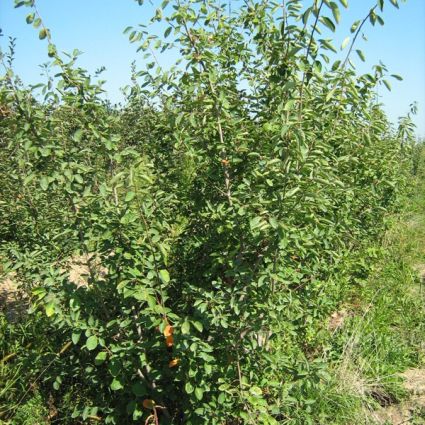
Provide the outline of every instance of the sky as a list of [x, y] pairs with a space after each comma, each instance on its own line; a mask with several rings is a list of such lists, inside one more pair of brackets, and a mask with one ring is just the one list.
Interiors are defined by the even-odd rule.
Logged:
[[[130, 83], [130, 68], [132, 61], [136, 61], [139, 70], [143, 67], [142, 53], [136, 53], [137, 45], [130, 44], [127, 37], [123, 32], [126, 27], [146, 23], [152, 15], [153, 6], [139, 6], [135, 0], [36, 0], [37, 7], [59, 50], [70, 52], [76, 48], [83, 52], [79, 60], [79, 65], [92, 73], [103, 65], [107, 69], [101, 76], [107, 80], [105, 87], [112, 102], [120, 102], [123, 98], [120, 88]], [[384, 26], [377, 25], [373, 28], [369, 23], [363, 28], [368, 42], [360, 38], [357, 47], [365, 53], [366, 59], [365, 63], [354, 57], [358, 71], [362, 73], [369, 72], [372, 66], [380, 61], [386, 65], [391, 73], [403, 76], [403, 81], [391, 80], [392, 90], [390, 93], [383, 87], [378, 90], [385, 110], [390, 120], [396, 124], [398, 117], [407, 114], [411, 103], [416, 101], [418, 105], [418, 114], [414, 119], [419, 137], [425, 137], [425, 0], [408, 0], [400, 4], [400, 10], [393, 7], [389, 0], [385, 0], [385, 7], [382, 16], [385, 22]], [[48, 61], [46, 41], [39, 41], [36, 30], [24, 21], [29, 10], [24, 7], [14, 9], [14, 0], [0, 0], [0, 26], [5, 36], [0, 38], [0, 46], [3, 51], [7, 50], [8, 36], [16, 37], [17, 43], [14, 67], [15, 71], [27, 85], [43, 81], [40, 65]], [[341, 8], [341, 23], [334, 36], [336, 46], [340, 46], [344, 38], [350, 34], [349, 29], [353, 22], [364, 17], [376, 0], [348, 0], [349, 6], [347, 10]], [[175, 52], [164, 59], [171, 65], [177, 58]], [[162, 0], [152, 0], [154, 6], [160, 4]], [[233, 0], [236, 7], [239, 0]]]

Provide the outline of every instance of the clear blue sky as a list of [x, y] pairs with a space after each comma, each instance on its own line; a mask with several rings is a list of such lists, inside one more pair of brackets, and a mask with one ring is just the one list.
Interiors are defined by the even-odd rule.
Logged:
[[[120, 88], [129, 83], [131, 61], [135, 60], [140, 70], [143, 63], [141, 54], [136, 53], [137, 46], [130, 44], [123, 32], [125, 27], [145, 23], [151, 15], [152, 7], [140, 6], [133, 0], [37, 0], [38, 9], [48, 27], [59, 50], [70, 51], [77, 48], [84, 52], [79, 61], [80, 65], [91, 72], [103, 65], [108, 69], [102, 76], [107, 80], [106, 88], [110, 99], [114, 102], [122, 99]], [[377, 25], [374, 29], [369, 23], [364, 29], [369, 41], [360, 40], [358, 47], [364, 51], [366, 56], [366, 64], [361, 63], [356, 57], [359, 72], [368, 72], [373, 64], [380, 60], [388, 67], [390, 72], [402, 75], [405, 81], [392, 81], [392, 91], [388, 92], [383, 88], [379, 90], [389, 118], [396, 123], [397, 117], [406, 113], [411, 102], [418, 101], [419, 111], [415, 120], [419, 135], [425, 136], [425, 0], [409, 0], [397, 10], [387, 0], [383, 16], [386, 26]], [[39, 40], [36, 31], [24, 21], [28, 11], [25, 7], [14, 9], [14, 0], [0, 0], [0, 25], [5, 35], [0, 40], [3, 51], [7, 46], [7, 36], [13, 36], [17, 38], [15, 69], [25, 83], [35, 83], [41, 81], [39, 65], [48, 61], [46, 43]], [[354, 20], [361, 19], [376, 0], [349, 0], [349, 10], [342, 10], [341, 25], [335, 34], [338, 47], [349, 32], [349, 28]], [[169, 56], [168, 60], [173, 63], [176, 58]], [[161, 0], [153, 0], [153, 4], [160, 4]]]

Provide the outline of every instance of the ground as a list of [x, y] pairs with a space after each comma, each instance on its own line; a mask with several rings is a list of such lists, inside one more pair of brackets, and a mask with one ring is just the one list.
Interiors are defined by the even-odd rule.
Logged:
[[[412, 197], [412, 203], [409, 207], [410, 212], [404, 217], [396, 234], [397, 243], [401, 252], [402, 260], [407, 263], [413, 274], [417, 276], [416, 280], [417, 284], [406, 288], [412, 292], [414, 296], [424, 299], [425, 295], [425, 185], [423, 179], [418, 182], [416, 194]], [[420, 367], [409, 369], [398, 375], [403, 379], [403, 387], [407, 394], [406, 398], [400, 402], [396, 403], [391, 403], [374, 412], [372, 416], [378, 424], [392, 425], [411, 424], [417, 425], [421, 424], [425, 424], [425, 364]], [[422, 344], [420, 357], [425, 357], [425, 335], [422, 335]], [[425, 321], [425, 311], [423, 311], [423, 317]]]

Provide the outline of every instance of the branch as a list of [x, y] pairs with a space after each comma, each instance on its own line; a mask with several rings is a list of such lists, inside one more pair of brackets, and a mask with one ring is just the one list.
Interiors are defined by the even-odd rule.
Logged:
[[356, 32], [345, 59], [341, 68], [344, 69], [346, 66], [348, 62], [349, 57], [351, 53], [357, 38], [362, 28], [366, 22], [370, 17], [372, 13], [373, 13], [377, 6], [375, 5], [374, 7], [370, 9], [369, 13], [367, 15], [363, 20], [359, 26]]
[[[316, 17], [310, 37], [309, 43], [307, 49], [305, 58], [305, 62], [307, 62], [308, 58], [314, 38], [314, 36], [317, 26], [320, 15], [321, 9], [324, 3], [324, 0], [321, 0], [321, 2], [319, 8], [318, 8]], [[306, 71], [304, 70], [301, 84], [300, 93], [299, 114], [299, 121], [301, 121], [301, 116], [303, 104], [303, 98], [304, 84], [306, 75]]]
[[[217, 128], [219, 136], [220, 143], [223, 147], [225, 143], [224, 138], [224, 133], [222, 128], [221, 119], [220, 109], [217, 100], [216, 89], [209, 78], [209, 84], [211, 92], [214, 98], [215, 107], [217, 123]], [[226, 192], [226, 196], [231, 207], [233, 204], [231, 197], [231, 187], [230, 176], [228, 168], [228, 161], [226, 157], [226, 153], [224, 147], [222, 148], [221, 157], [222, 155], [221, 161], [223, 165], [224, 171], [224, 176]], [[183, 25], [186, 35], [190, 42], [192, 48], [196, 55], [200, 58], [201, 54], [189, 29], [186, 21], [183, 17]], [[205, 73], [209, 73], [207, 67], [205, 63], [202, 59], [198, 59], [200, 64]], [[177, 1], [179, 8], [181, 5], [180, 1]]]

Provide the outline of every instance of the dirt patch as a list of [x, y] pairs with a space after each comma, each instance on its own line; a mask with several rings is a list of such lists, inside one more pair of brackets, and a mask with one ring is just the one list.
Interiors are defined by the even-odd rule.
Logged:
[[418, 264], [413, 267], [413, 268], [417, 273], [418, 274], [420, 279], [424, 282], [425, 280], [425, 264]]
[[403, 424], [410, 420], [411, 414], [409, 410], [399, 405], [390, 406], [374, 413], [373, 418], [377, 424], [395, 424], [400, 425], [398, 424]]
[[410, 424], [414, 425], [425, 424], [425, 397], [414, 397], [407, 401], [396, 405], [392, 405], [375, 412], [372, 416], [377, 425], [405, 425]]
[[105, 280], [108, 271], [106, 267], [102, 266], [99, 259], [92, 254], [85, 254], [87, 255], [76, 256], [72, 257], [68, 263], [67, 268], [69, 272], [69, 281], [73, 283], [78, 287], [87, 287], [90, 277], [99, 280]]
[[[0, 277], [0, 312], [4, 312], [9, 322], [16, 322], [24, 314], [28, 305], [28, 298], [23, 291], [19, 289], [19, 283], [16, 278], [15, 274], [11, 273], [6, 276]], [[79, 287], [87, 287], [91, 278], [101, 281], [106, 279], [107, 273], [107, 268], [101, 265], [100, 260], [93, 254], [90, 254], [71, 257], [61, 271], [67, 271], [69, 274], [69, 281]]]
[[344, 324], [347, 318], [351, 316], [352, 314], [353, 313], [345, 309], [342, 309], [331, 314], [328, 325], [328, 330], [332, 332], [334, 332], [341, 328]]
[[7, 302], [12, 301], [14, 300], [16, 293], [18, 290], [18, 288], [16, 284], [13, 279], [13, 276], [9, 275], [11, 276], [7, 276], [1, 280], [0, 281], [0, 306], [4, 306]]
[[406, 390], [413, 394], [417, 396], [425, 396], [425, 368], [423, 369], [410, 369], [401, 374], [404, 379], [404, 386]]
[[399, 375], [404, 378], [404, 387], [411, 395], [408, 399], [398, 404], [392, 404], [376, 411], [372, 415], [373, 420], [380, 425], [392, 425], [413, 424], [417, 425], [421, 424], [425, 424], [425, 369], [410, 369]]
[[424, 218], [423, 214], [415, 214], [411, 216], [405, 223], [408, 228], [417, 228], [423, 225]]
[[7, 320], [11, 322], [16, 322], [24, 313], [26, 309], [27, 305], [23, 291], [19, 290], [19, 286], [13, 274], [9, 274], [9, 275], [0, 280], [0, 311], [5, 313]]

